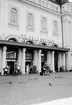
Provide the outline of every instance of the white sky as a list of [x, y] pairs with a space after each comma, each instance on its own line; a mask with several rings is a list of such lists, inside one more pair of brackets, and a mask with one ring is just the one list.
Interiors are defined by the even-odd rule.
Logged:
[[69, 2], [72, 2], [72, 0], [69, 0]]

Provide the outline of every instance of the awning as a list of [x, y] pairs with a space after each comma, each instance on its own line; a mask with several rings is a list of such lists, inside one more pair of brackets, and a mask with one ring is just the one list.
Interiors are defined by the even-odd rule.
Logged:
[[65, 48], [61, 47], [63, 48], [59, 47], [47, 46], [40, 45], [32, 44], [31, 44], [20, 42], [12, 42], [4, 40], [0, 40], [0, 46], [10, 46], [18, 48], [21, 47], [27, 48], [38, 49], [42, 49], [47, 50], [58, 51], [67, 52], [71, 49], [68, 48]]

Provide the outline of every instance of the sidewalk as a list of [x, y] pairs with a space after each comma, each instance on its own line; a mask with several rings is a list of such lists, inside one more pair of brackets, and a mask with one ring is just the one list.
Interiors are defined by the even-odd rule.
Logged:
[[[0, 76], [0, 105], [30, 105], [37, 104], [41, 103], [41, 104], [42, 105], [42, 103], [46, 103], [45, 104], [49, 102], [49, 101], [63, 99], [72, 97], [72, 72], [64, 72], [62, 73], [54, 73], [49, 76], [41, 76], [38, 74], [31, 74], [19, 76]], [[48, 105], [50, 104], [46, 104]]]
[[32, 104], [35, 105], [72, 105], [72, 97], [68, 98], [67, 98], [55, 100], [48, 102], [37, 104]]

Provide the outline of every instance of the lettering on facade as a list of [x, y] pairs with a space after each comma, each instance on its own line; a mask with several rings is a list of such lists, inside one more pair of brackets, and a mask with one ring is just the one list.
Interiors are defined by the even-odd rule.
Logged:
[[44, 38], [39, 37], [41, 38], [37, 37], [29, 36], [25, 35], [21, 35], [22, 39], [22, 42], [26, 43], [28, 41], [32, 41], [34, 43], [32, 44], [42, 45], [42, 43], [43, 43], [48, 46], [54, 46], [55, 44], [53, 40], [49, 40]]

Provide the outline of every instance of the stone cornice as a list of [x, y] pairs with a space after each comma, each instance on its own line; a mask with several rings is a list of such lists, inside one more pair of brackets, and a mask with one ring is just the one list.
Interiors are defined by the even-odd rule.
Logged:
[[65, 12], [61, 15], [64, 16], [68, 15], [72, 17], [72, 14], [68, 12]]
[[52, 9], [46, 7], [34, 2], [27, 0], [10, 0], [8, 1], [12, 1], [16, 2], [14, 1], [18, 2], [25, 3], [29, 5], [31, 5], [35, 7], [39, 8], [51, 13], [56, 15], [61, 16], [60, 12], [52, 10]]

